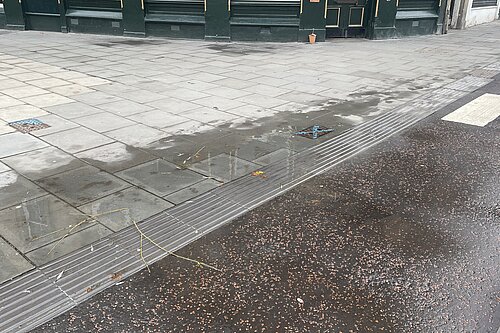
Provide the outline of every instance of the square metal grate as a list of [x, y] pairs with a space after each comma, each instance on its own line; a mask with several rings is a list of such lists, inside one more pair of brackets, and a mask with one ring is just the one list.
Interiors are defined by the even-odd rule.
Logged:
[[27, 133], [42, 129], [44, 129], [50, 127], [50, 126], [37, 119], [24, 119], [26, 120], [21, 120], [13, 122], [10, 122], [9, 125], [14, 128], [23, 133]]
[[316, 139], [329, 133], [334, 131], [334, 129], [326, 128], [319, 125], [314, 125], [295, 133], [295, 135], [302, 136], [311, 139]]

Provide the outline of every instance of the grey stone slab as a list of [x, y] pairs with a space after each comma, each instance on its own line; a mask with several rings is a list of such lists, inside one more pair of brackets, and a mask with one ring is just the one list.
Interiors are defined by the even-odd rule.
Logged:
[[114, 142], [114, 140], [96, 132], [82, 127], [79, 127], [44, 136], [43, 139], [52, 145], [70, 153], [74, 153], [93, 148]]
[[226, 154], [221, 154], [191, 165], [190, 169], [197, 171], [209, 177], [214, 178], [223, 182], [227, 182], [248, 174], [260, 168], [260, 166], [254, 163]]
[[[88, 204], [79, 207], [79, 209], [88, 214], [93, 216], [105, 226], [116, 232], [128, 226], [133, 225], [133, 221], [138, 222], [165, 210], [173, 206], [171, 203], [136, 187], [133, 187], [113, 194]], [[116, 211], [109, 214], [105, 212]]]
[[11, 170], [11, 168], [5, 164], [0, 162], [0, 173], [5, 172]]
[[213, 179], [207, 179], [192, 185], [179, 191], [173, 193], [165, 197], [165, 199], [177, 205], [181, 203], [189, 200], [195, 197], [213, 189], [223, 184]]
[[203, 176], [190, 170], [182, 169], [171, 163], [161, 160], [155, 160], [123, 171], [117, 174], [121, 177], [136, 185], [149, 191], [159, 196], [164, 196], [189, 186], [204, 179]]
[[48, 146], [48, 144], [28, 134], [18, 133], [20, 132], [15, 132], [2, 135], [0, 135], [0, 158], [14, 155], [29, 151], [34, 150]]
[[66, 237], [54, 248], [54, 244], [48, 244], [38, 249], [27, 253], [26, 255], [35, 265], [42, 265], [47, 263], [69, 253], [85, 246], [89, 246], [89, 252], [91, 250], [89, 245], [111, 234], [110, 230], [99, 224], [97, 224], [74, 233], [72, 233]]
[[[18, 206], [5, 209], [0, 211], [0, 234], [20, 251], [25, 253], [55, 241], [63, 237], [74, 227], [87, 218], [86, 216], [60, 199], [52, 195], [47, 195], [31, 200], [22, 202]], [[78, 231], [96, 222], [88, 221], [75, 228], [74, 231]]]
[[147, 105], [141, 104], [127, 100], [122, 100], [113, 102], [99, 105], [100, 109], [122, 116], [128, 116], [140, 113], [149, 111], [154, 109], [152, 107]]
[[51, 134], [70, 129], [74, 128], [79, 127], [79, 125], [71, 121], [65, 119], [56, 115], [51, 114], [35, 118], [37, 119], [50, 126], [51, 127], [30, 132], [31, 135], [38, 137], [42, 137], [42, 136]]
[[86, 166], [61, 173], [38, 180], [39, 185], [73, 205], [78, 206], [96, 200], [105, 196], [123, 189], [131, 185], [122, 180], [98, 169], [91, 166]]
[[199, 105], [186, 101], [174, 98], [168, 98], [156, 101], [147, 104], [158, 109], [164, 111], [168, 112], [172, 114], [179, 114], [189, 110], [192, 110], [200, 107]]
[[91, 115], [78, 118], [74, 118], [73, 121], [77, 123], [93, 130], [97, 132], [105, 132], [128, 126], [134, 125], [137, 123], [135, 122], [120, 116], [114, 114], [109, 112], [103, 112]]
[[79, 158], [92, 165], [104, 170], [112, 173], [126, 169], [146, 162], [157, 158], [156, 157], [141, 150], [118, 142], [117, 142], [106, 145], [74, 154]]
[[75, 102], [66, 104], [54, 106], [43, 108], [52, 113], [60, 116], [64, 118], [69, 119], [81, 117], [102, 112], [102, 110], [80, 102]]
[[139, 147], [147, 147], [154, 142], [158, 141], [163, 138], [167, 136], [165, 132], [142, 124], [136, 125], [112, 131], [106, 133], [106, 135], [124, 143], [132, 146]]
[[0, 111], [0, 118], [8, 122], [12, 122], [32, 118], [36, 118], [40, 116], [48, 115], [48, 113], [40, 108], [30, 105], [22, 104], [24, 105], [17, 105], [17, 106], [1, 108]]
[[280, 162], [282, 161], [286, 162], [288, 158], [289, 158], [295, 153], [290, 150], [285, 148], [282, 148], [275, 151], [260, 157], [252, 161], [255, 163], [265, 166], [276, 162]]
[[30, 179], [35, 180], [59, 173], [65, 171], [81, 167], [85, 165], [83, 162], [73, 157], [73, 156], [53, 147], [45, 147], [47, 148], [40, 149], [9, 157], [2, 159], [3, 162], [24, 176]]
[[0, 284], [17, 276], [35, 267], [28, 261], [18, 252], [15, 249], [2, 239], [0, 237], [0, 260], [2, 267], [0, 271]]
[[222, 124], [229, 123], [239, 118], [239, 116], [226, 112], [216, 110], [212, 108], [203, 107], [197, 109], [186, 111], [180, 114], [181, 116], [197, 121], [208, 124], [212, 126], [217, 126]]
[[8, 171], [0, 173], [0, 210], [11, 206], [16, 205], [24, 201], [33, 199], [48, 193], [14, 171]]
[[129, 117], [127, 118], [136, 121], [142, 123], [153, 128], [159, 129], [165, 127], [173, 126], [191, 120], [182, 116], [172, 114], [168, 112], [159, 110], [151, 110], [153, 111], [143, 112]]
[[88, 105], [94, 106], [102, 104], [120, 101], [124, 100], [123, 99], [119, 97], [106, 93], [98, 91], [87, 93], [75, 95], [72, 96], [72, 99], [79, 101]]
[[45, 94], [39, 95], [22, 98], [20, 99], [23, 101], [34, 106], [42, 108], [47, 107], [71, 103], [75, 101], [59, 94], [51, 93], [47, 93]]
[[[235, 100], [222, 97], [214, 96], [210, 96], [212, 97], [203, 98], [195, 100], [194, 103], [210, 108], [217, 110], [224, 111], [230, 110], [244, 105], [246, 104], [240, 101], [247, 97], [247, 96], [240, 97], [238, 100]], [[252, 95], [247, 95], [250, 96]]]

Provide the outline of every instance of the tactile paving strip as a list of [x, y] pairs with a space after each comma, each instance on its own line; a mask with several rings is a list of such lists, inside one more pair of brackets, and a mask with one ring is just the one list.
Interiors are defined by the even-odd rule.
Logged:
[[[169, 209], [139, 223], [140, 229], [158, 244], [168, 251], [175, 251], [192, 242], [213, 230], [301, 183], [327, 170], [362, 151], [367, 149], [414, 124], [448, 104], [492, 81], [484, 78], [467, 77], [445, 87], [436, 90], [380, 116], [351, 129], [315, 147], [290, 156], [285, 160], [264, 167], [260, 169], [266, 177], [245, 176], [219, 187], [192, 200]], [[25, 332], [64, 312], [100, 291], [144, 268], [144, 264], [138, 253], [140, 237], [134, 225], [88, 246], [78, 250], [10, 281], [0, 285], [0, 332]], [[149, 263], [158, 261], [169, 254], [145, 240], [143, 248], [144, 259]]]

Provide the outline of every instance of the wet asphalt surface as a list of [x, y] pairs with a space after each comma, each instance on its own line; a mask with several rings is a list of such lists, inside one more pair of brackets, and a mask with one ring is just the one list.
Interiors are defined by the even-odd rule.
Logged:
[[441, 121], [441, 117], [457, 106], [452, 105], [406, 131], [284, 194], [179, 251], [181, 255], [197, 259], [220, 268], [222, 272], [194, 266], [186, 261], [168, 257], [135, 275], [33, 331], [40, 332], [403, 332], [497, 332], [500, 322], [500, 199], [500, 118], [483, 128]]

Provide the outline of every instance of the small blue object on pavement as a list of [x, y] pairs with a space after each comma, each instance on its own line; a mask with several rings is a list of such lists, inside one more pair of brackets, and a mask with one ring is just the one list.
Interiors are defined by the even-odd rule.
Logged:
[[320, 126], [321, 125], [314, 125], [303, 130], [295, 133], [295, 135], [297, 135], [313, 139], [316, 139], [322, 136], [334, 131], [334, 129], [325, 128]]

